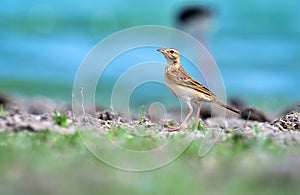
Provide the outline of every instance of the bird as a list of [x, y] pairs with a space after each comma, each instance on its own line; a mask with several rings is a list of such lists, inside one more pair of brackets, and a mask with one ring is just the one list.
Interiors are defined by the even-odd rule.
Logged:
[[197, 104], [197, 111], [195, 120], [195, 124], [198, 124], [199, 116], [201, 107], [200, 102], [209, 102], [217, 104], [229, 110], [238, 114], [241, 114], [241, 111], [235, 108], [229, 106], [217, 100], [217, 98], [215, 94], [211, 92], [208, 88], [201, 84], [193, 78], [186, 72], [182, 66], [180, 59], [180, 54], [178, 50], [174, 48], [166, 48], [164, 49], [158, 49], [157, 51], [163, 54], [167, 61], [164, 74], [164, 79], [167, 87], [170, 92], [185, 102], [189, 108], [189, 112], [183, 121], [179, 126], [168, 126], [170, 130], [175, 131], [181, 130], [181, 129], [185, 130], [186, 123], [188, 119], [189, 119], [193, 112], [193, 108], [191, 102]]

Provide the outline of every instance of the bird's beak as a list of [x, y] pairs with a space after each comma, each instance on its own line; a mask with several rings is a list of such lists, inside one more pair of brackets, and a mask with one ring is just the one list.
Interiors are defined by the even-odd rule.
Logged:
[[157, 51], [164, 54], [165, 52], [166, 51], [162, 49], [158, 49]]

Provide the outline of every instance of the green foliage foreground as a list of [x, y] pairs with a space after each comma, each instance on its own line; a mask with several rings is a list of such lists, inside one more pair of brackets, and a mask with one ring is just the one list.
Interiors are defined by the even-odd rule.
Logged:
[[[256, 138], [248, 139], [236, 134], [224, 140], [220, 140], [210, 152], [205, 157], [199, 157], [198, 152], [200, 144], [200, 140], [193, 142], [184, 153], [170, 164], [155, 170], [144, 172], [127, 172], [110, 167], [93, 156], [85, 147], [78, 133], [71, 135], [63, 135], [47, 131], [37, 133], [23, 131], [15, 133], [0, 133], [0, 194], [106, 194], [110, 193], [119, 194], [203, 194], [211, 193], [218, 194], [251, 194], [255, 193], [272, 194], [294, 194], [298, 192], [300, 173], [297, 165], [300, 161], [297, 148], [288, 148], [275, 144], [269, 139], [257, 140]], [[119, 130], [107, 134], [107, 139], [128, 139], [127, 145], [133, 144], [137, 146], [156, 144], [159, 140], [150, 141], [145, 139], [135, 142]]]

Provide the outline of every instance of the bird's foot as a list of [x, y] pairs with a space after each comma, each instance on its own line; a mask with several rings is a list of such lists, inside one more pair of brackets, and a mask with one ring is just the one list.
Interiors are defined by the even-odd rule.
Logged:
[[181, 125], [177, 126], [168, 126], [169, 131], [173, 131], [186, 130], [186, 127], [182, 126], [184, 125]]

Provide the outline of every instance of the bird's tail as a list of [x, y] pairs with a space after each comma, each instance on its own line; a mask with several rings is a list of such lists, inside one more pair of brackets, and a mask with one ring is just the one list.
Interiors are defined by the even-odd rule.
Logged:
[[221, 102], [217, 100], [213, 101], [213, 102], [229, 110], [238, 114], [241, 114], [241, 111], [237, 109], [224, 104]]

